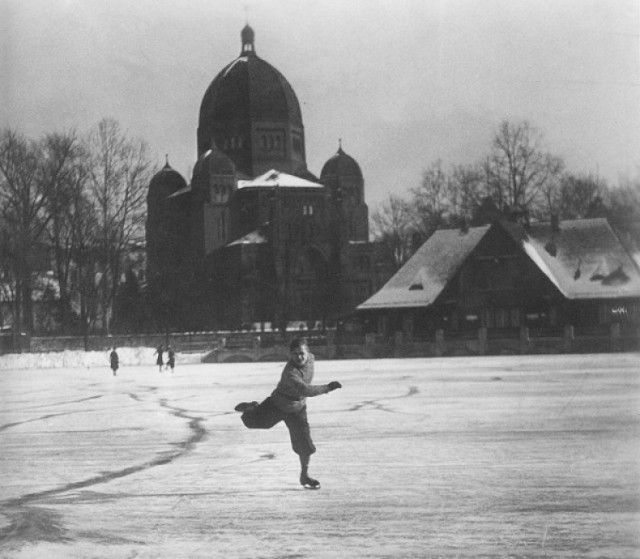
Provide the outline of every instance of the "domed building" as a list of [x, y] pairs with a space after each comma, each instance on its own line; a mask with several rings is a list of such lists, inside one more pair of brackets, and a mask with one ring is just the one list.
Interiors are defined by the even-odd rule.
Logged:
[[208, 87], [201, 102], [197, 135], [198, 157], [189, 186], [168, 164], [151, 182], [149, 190], [147, 234], [149, 287], [165, 308], [172, 308], [172, 327], [185, 329], [238, 328], [267, 323], [282, 329], [291, 322], [326, 323], [348, 313], [383, 285], [392, 272], [392, 259], [377, 245], [369, 242], [368, 216], [362, 171], [356, 160], [340, 148], [324, 165], [318, 178], [307, 169], [304, 127], [299, 102], [291, 85], [279, 71], [256, 55], [254, 31], [247, 25], [241, 32], [241, 54], [221, 70]]

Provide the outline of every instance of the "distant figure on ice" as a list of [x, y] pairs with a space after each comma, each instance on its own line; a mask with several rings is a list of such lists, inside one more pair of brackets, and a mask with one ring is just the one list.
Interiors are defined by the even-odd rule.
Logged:
[[175, 353], [174, 349], [170, 346], [169, 345], [167, 352], [168, 357], [167, 359], [166, 368], [170, 368], [172, 373], [174, 371], [175, 363]]
[[324, 394], [342, 387], [339, 382], [333, 381], [325, 385], [313, 385], [314, 367], [315, 357], [309, 350], [306, 338], [295, 338], [290, 345], [290, 357], [282, 372], [280, 381], [272, 394], [259, 404], [255, 401], [239, 403], [234, 409], [242, 413], [242, 421], [249, 429], [269, 429], [279, 422], [284, 421], [289, 431], [293, 451], [298, 454], [301, 466], [300, 484], [307, 488], [316, 489], [320, 488], [320, 483], [308, 475], [310, 456], [317, 451], [310, 434], [310, 429], [307, 418], [306, 398]]
[[119, 358], [115, 345], [110, 353], [110, 366], [113, 372], [113, 376], [116, 376], [118, 368], [119, 368]]
[[159, 345], [156, 351], [157, 357], [156, 364], [157, 364], [159, 368], [159, 372], [162, 372], [162, 368], [164, 363], [163, 358], [164, 349], [162, 345]]

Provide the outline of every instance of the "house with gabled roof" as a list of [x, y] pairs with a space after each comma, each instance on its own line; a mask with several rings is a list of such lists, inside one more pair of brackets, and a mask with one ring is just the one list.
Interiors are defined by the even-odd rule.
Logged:
[[398, 272], [376, 293], [356, 308], [367, 332], [386, 334], [402, 332], [410, 336], [427, 338], [441, 330], [448, 336], [463, 336], [484, 327], [488, 332], [508, 334], [525, 326], [546, 331], [561, 331], [568, 324], [578, 331], [607, 333], [615, 323], [624, 335], [637, 335], [640, 322], [640, 269], [605, 218], [520, 224], [502, 218], [484, 226], [436, 231]]

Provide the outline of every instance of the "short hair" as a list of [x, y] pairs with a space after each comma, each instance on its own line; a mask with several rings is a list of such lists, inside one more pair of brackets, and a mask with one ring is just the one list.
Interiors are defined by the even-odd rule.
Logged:
[[308, 341], [306, 337], [297, 337], [292, 339], [289, 346], [289, 351], [293, 351], [304, 346], [308, 347]]

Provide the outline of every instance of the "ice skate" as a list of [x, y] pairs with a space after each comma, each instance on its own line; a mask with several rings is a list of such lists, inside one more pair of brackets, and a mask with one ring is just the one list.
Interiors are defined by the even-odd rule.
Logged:
[[307, 489], [320, 489], [320, 483], [319, 481], [312, 478], [307, 475], [301, 475], [300, 478], [300, 484]]

